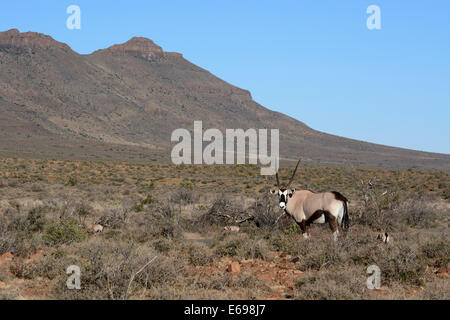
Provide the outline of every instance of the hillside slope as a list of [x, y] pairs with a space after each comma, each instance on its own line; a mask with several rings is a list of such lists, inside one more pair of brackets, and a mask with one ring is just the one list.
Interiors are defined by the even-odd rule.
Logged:
[[149, 39], [136, 37], [123, 44], [115, 45], [88, 55], [81, 55], [71, 50], [69, 46], [42, 34], [31, 32], [22, 33], [15, 29], [0, 33], [0, 151], [2, 156], [53, 157], [76, 159], [113, 159], [129, 161], [146, 161], [158, 159], [169, 159], [171, 146], [170, 137], [172, 131], [177, 128], [193, 129], [193, 120], [203, 120], [204, 128], [280, 128], [280, 151], [283, 158], [294, 159], [300, 155], [307, 160], [324, 163], [340, 163], [375, 166], [433, 168], [450, 169], [450, 156], [389, 147], [338, 137], [313, 130], [303, 123], [279, 113], [271, 111], [253, 101], [250, 92], [231, 85], [186, 60], [180, 53], [165, 52]]

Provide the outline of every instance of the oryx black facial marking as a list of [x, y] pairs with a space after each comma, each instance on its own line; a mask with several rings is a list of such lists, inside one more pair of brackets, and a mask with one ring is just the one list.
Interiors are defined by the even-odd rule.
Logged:
[[295, 189], [292, 189], [288, 190], [284, 188], [278, 190], [279, 202], [280, 209], [284, 210], [286, 209], [289, 198], [291, 198], [295, 191]]
[[287, 205], [288, 198], [287, 194], [287, 190], [284, 189], [280, 189], [278, 193], [279, 193], [279, 204], [281, 209], [285, 209], [286, 205]]

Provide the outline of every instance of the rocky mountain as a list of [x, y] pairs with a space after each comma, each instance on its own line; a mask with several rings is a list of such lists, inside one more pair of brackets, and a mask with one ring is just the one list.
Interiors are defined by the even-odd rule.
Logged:
[[49, 36], [33, 32], [22, 33], [15, 29], [0, 33], [0, 156], [117, 160], [138, 162], [156, 160], [169, 160], [171, 147], [170, 136], [175, 128], [193, 129], [193, 120], [202, 120], [204, 128], [280, 128], [280, 152], [284, 159], [296, 159], [299, 155], [307, 161], [318, 163], [340, 163], [371, 166], [408, 167], [450, 169], [450, 155], [428, 153], [378, 145], [335, 136], [313, 130], [303, 123], [292, 118], [265, 108], [252, 100], [250, 92], [229, 84], [183, 58], [182, 53], [166, 52], [152, 41], [141, 37], [135, 37], [123, 44], [119, 44], [84, 55], [76, 53], [67, 45], [53, 39]]

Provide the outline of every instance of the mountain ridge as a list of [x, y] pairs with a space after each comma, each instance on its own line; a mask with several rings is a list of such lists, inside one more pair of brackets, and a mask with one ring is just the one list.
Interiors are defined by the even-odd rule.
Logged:
[[[134, 37], [124, 43], [97, 50], [89, 54], [79, 55], [67, 45], [43, 34], [32, 32], [20, 33], [16, 28], [5, 32], [0, 32], [0, 61], [3, 72], [0, 76], [0, 132], [6, 139], [0, 140], [0, 149], [5, 154], [19, 155], [33, 152], [40, 146], [47, 148], [50, 155], [70, 157], [71, 149], [74, 157], [101, 158], [108, 154], [107, 149], [129, 151], [114, 151], [110, 157], [128, 160], [127, 154], [133, 149], [133, 155], [146, 154], [140, 160], [145, 161], [158, 151], [166, 160], [170, 155], [170, 133], [177, 128], [192, 129], [194, 120], [202, 120], [205, 128], [280, 128], [280, 152], [282, 157], [293, 159], [299, 156], [312, 161], [341, 164], [450, 169], [450, 155], [417, 151], [380, 145], [336, 136], [317, 131], [298, 120], [268, 109], [253, 101], [250, 91], [229, 84], [185, 59], [181, 53], [166, 52], [151, 40], [143, 37]], [[84, 150], [73, 151], [69, 144], [84, 144]], [[51, 141], [58, 151], [54, 151], [45, 141]], [[94, 146], [104, 148], [97, 156]]]

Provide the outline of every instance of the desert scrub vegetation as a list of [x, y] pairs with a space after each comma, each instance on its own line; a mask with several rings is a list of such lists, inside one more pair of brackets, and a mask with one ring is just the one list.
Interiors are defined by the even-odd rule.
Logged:
[[450, 238], [448, 234], [441, 238], [437, 238], [433, 237], [428, 239], [419, 246], [421, 256], [423, 257], [427, 265], [439, 268], [448, 266], [450, 261], [450, 248], [449, 244]]
[[211, 263], [214, 259], [214, 255], [206, 249], [205, 245], [196, 243], [193, 243], [188, 245], [186, 250], [187, 256], [187, 258], [190, 264], [194, 266], [204, 266]]
[[340, 269], [334, 272], [330, 271], [308, 275], [300, 279], [295, 283], [294, 298], [301, 300], [340, 300], [363, 299], [365, 291], [368, 291], [365, 284], [366, 278], [359, 268], [354, 268]]
[[134, 239], [139, 242], [157, 239], [175, 239], [180, 237], [183, 230], [180, 223], [181, 217], [180, 210], [168, 201], [164, 200], [159, 202], [150, 208], [147, 208], [141, 212], [135, 213], [128, 218], [128, 224], [122, 229], [125, 231]]
[[[347, 299], [408, 298], [429, 299], [448, 296], [449, 238], [449, 203], [444, 196], [449, 184], [449, 172], [303, 167], [295, 188], [311, 188], [315, 191], [338, 190], [350, 199], [350, 230], [341, 233], [338, 243], [333, 242], [328, 225], [314, 225], [311, 229], [311, 241], [304, 240], [296, 223], [289, 217], [280, 213], [275, 199], [267, 194], [274, 181], [259, 175], [259, 169], [253, 166], [177, 166], [158, 164], [148, 165], [50, 160], [0, 159], [0, 255], [11, 254], [14, 258], [4, 265], [0, 264], [0, 280], [17, 287], [18, 291], [0, 292], [0, 297], [13, 298], [27, 291], [14, 283], [15, 279], [27, 285], [39, 287], [41, 282], [45, 283], [43, 298], [74, 299], [218, 299], [241, 298]], [[370, 293], [365, 284], [367, 266], [375, 264], [381, 268], [383, 291]], [[66, 269], [70, 265], [80, 265], [82, 290], [68, 290]], [[388, 232], [392, 239], [387, 245], [377, 240], [378, 232]], [[239, 262], [241, 270], [237, 273], [227, 272], [231, 261]], [[282, 169], [279, 176], [283, 180], [289, 178], [290, 170]], [[93, 227], [96, 223], [104, 227], [103, 232], [94, 233]], [[228, 226], [238, 227], [238, 231], [229, 231]], [[68, 183], [72, 177], [76, 177], [76, 183]]]
[[424, 289], [418, 298], [426, 300], [450, 300], [450, 283], [446, 277], [439, 277], [427, 283], [424, 287]]
[[360, 201], [362, 204], [359, 208], [354, 220], [358, 224], [367, 225], [379, 231], [391, 231], [403, 229], [407, 227], [420, 228], [434, 228], [438, 226], [439, 220], [443, 218], [443, 220], [448, 219], [448, 208], [439, 208], [429, 195], [421, 195], [415, 198], [402, 198], [397, 186], [387, 189], [377, 181], [369, 180], [368, 182], [360, 181], [361, 189], [359, 193]]
[[171, 195], [170, 200], [173, 203], [182, 205], [193, 204], [198, 201], [198, 197], [195, 192], [190, 189], [185, 188], [182, 188], [178, 189]]
[[211, 246], [217, 256], [226, 256], [235, 257], [241, 259], [260, 259], [265, 260], [269, 259], [270, 253], [269, 247], [267, 243], [264, 239], [250, 236], [245, 233], [239, 233], [235, 234], [231, 233], [223, 232], [214, 241]]
[[53, 289], [52, 293], [55, 297], [67, 299], [126, 299], [140, 291], [144, 291], [150, 287], [171, 284], [175, 283], [177, 278], [182, 276], [183, 266], [178, 260], [158, 255], [154, 249], [147, 245], [135, 245], [131, 243], [116, 241], [109, 241], [105, 243], [102, 239], [97, 238], [78, 244], [70, 251], [74, 260], [73, 264], [81, 266], [81, 290], [67, 290], [65, 282], [68, 276], [62, 273]]
[[45, 244], [52, 246], [58, 246], [64, 244], [69, 244], [73, 242], [78, 242], [83, 241], [86, 237], [86, 230], [84, 226], [80, 224], [73, 218], [68, 218], [52, 222], [46, 227], [44, 232], [42, 238]]

